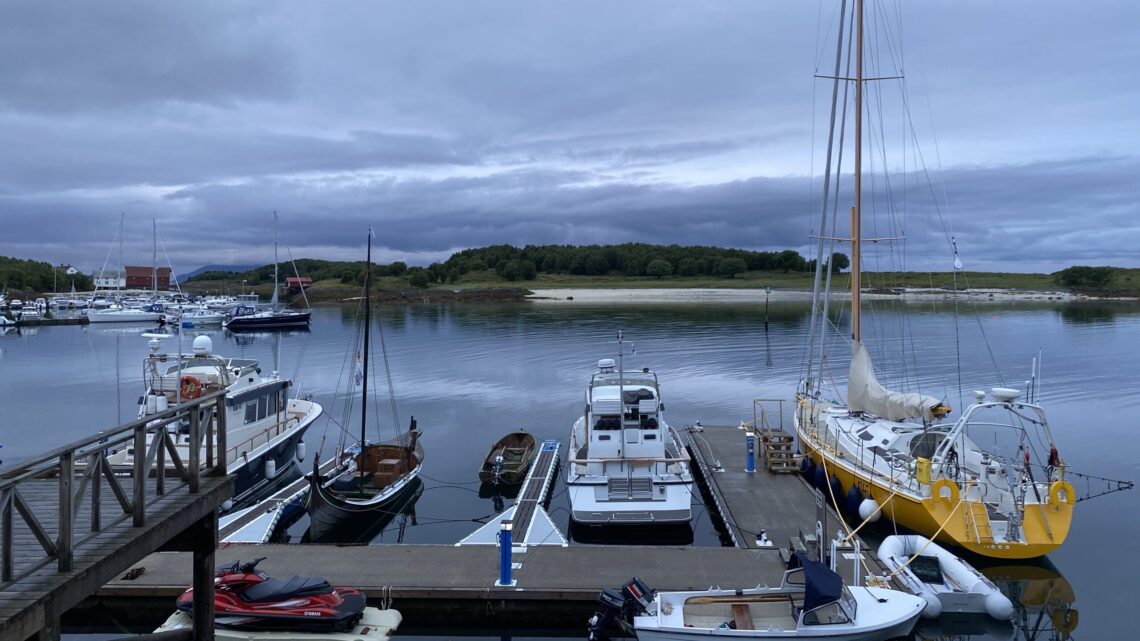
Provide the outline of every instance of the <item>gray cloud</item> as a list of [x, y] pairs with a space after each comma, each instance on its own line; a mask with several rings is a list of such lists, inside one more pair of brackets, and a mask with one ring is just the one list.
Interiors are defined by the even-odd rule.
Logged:
[[[657, 3], [201, 3], [177, 5], [40, 2], [7, 7], [0, 29], [0, 254], [72, 262], [90, 270], [104, 262], [121, 210], [128, 212], [127, 262], [149, 261], [151, 216], [178, 270], [189, 270], [207, 262], [266, 262], [271, 210], [282, 211], [282, 235], [297, 257], [356, 258], [362, 228], [376, 224], [384, 247], [381, 260], [435, 261], [460, 248], [487, 244], [652, 242], [813, 251], [808, 231], [818, 228], [819, 148], [829, 86], [810, 77], [830, 70], [830, 16], [796, 2], [758, 3], [740, 1], [704, 6]], [[969, 3], [906, 7], [906, 88], [925, 158], [949, 201], [935, 210], [910, 146], [892, 162], [907, 170], [892, 177], [896, 210], [888, 211], [881, 178], [868, 178], [869, 226], [881, 234], [906, 232], [908, 268], [943, 269], [949, 264], [946, 236], [955, 235], [968, 268], [1047, 271], [1075, 263], [1140, 264], [1133, 247], [1137, 239], [1136, 86], [1123, 81], [1140, 63], [1140, 28], [1130, 4], [1102, 3], [1075, 14], [1061, 3]], [[894, 126], [871, 123], [871, 143], [896, 135]], [[896, 46], [877, 25], [870, 40], [884, 51]], [[872, 89], [876, 114], [879, 100], [900, 88], [891, 82]], [[1066, 39], [1041, 38], [1041, 33], [1064, 28]], [[884, 122], [899, 113], [884, 107]]]

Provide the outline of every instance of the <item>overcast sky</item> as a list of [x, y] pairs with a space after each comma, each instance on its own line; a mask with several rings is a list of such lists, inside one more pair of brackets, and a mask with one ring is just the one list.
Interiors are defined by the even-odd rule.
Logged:
[[[367, 225], [376, 226], [381, 260], [425, 264], [463, 248], [490, 244], [651, 242], [812, 251], [809, 235], [819, 228], [819, 196], [831, 82], [812, 77], [833, 72], [836, 2], [795, 1], [303, 2], [2, 2], [0, 18], [0, 254], [70, 263], [90, 273], [107, 258], [122, 210], [126, 212], [125, 263], [150, 264], [152, 218], [176, 272], [212, 263], [270, 263], [273, 210], [281, 213], [281, 239], [296, 257], [359, 260]], [[877, 75], [895, 75], [901, 58], [914, 136], [903, 127], [899, 80], [878, 82], [870, 104], [868, 209], [874, 233], [906, 236], [906, 268], [945, 271], [952, 263], [947, 237], [954, 235], [967, 269], [1051, 271], [1073, 264], [1140, 265], [1140, 9], [1128, 2], [928, 1], [896, 4], [883, 0], [869, 19], [869, 66]], [[890, 199], [880, 173], [889, 168]]]

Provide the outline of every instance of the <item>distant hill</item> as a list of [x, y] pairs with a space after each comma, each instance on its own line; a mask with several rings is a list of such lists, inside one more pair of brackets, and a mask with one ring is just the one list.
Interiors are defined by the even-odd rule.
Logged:
[[188, 273], [178, 275], [178, 282], [183, 283], [192, 277], [202, 273], [213, 271], [225, 271], [241, 273], [251, 271], [261, 265], [250, 265], [209, 265], [200, 267]]

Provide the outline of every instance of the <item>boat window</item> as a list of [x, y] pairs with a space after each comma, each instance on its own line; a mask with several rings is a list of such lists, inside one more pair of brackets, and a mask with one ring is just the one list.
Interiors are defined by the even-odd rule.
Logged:
[[865, 441], [873, 440], [874, 436], [865, 430], [858, 432], [859, 438]]
[[786, 571], [783, 578], [783, 583], [789, 585], [805, 585], [805, 577], [802, 568], [796, 568], [791, 570]]
[[611, 436], [607, 434], [605, 435], [600, 435], [597, 437], [599, 441], [607, 441], [611, 440]]
[[269, 396], [269, 406], [268, 413], [272, 415], [278, 413], [279, 409], [280, 397], [280, 392], [273, 394]]
[[258, 420], [267, 417], [268, 407], [268, 400], [267, 396], [263, 396], [257, 399], [258, 415]]
[[819, 625], [849, 623], [849, 619], [838, 601], [818, 607], [803, 614], [803, 625]]
[[245, 406], [245, 412], [244, 423], [247, 424], [251, 423], [257, 420], [257, 401], [248, 401]]
[[644, 437], [645, 440], [655, 440], [657, 439], [657, 435], [655, 434], [645, 434]]
[[851, 618], [853, 620], [857, 619], [857, 601], [846, 585], [844, 585], [841, 600], [844, 606]]

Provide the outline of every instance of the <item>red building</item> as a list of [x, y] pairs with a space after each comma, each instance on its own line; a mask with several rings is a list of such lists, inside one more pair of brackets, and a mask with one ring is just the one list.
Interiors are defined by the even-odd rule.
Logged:
[[298, 293], [303, 289], [308, 289], [312, 284], [312, 279], [309, 277], [286, 277], [286, 288], [289, 293]]
[[155, 271], [157, 272], [157, 289], [166, 290], [170, 288], [170, 275], [171, 269], [168, 267], [160, 267], [155, 270], [151, 267], [133, 266], [126, 266], [125, 269], [126, 274], [125, 285], [127, 289], [151, 289], [153, 285], [152, 277]]

